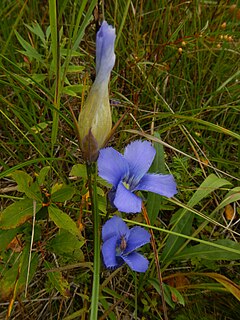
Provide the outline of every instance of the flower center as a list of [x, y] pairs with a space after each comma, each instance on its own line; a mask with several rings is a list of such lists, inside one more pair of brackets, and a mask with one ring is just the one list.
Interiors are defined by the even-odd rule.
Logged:
[[126, 183], [128, 182], [123, 181], [123, 184], [128, 191], [130, 188], [130, 184]]

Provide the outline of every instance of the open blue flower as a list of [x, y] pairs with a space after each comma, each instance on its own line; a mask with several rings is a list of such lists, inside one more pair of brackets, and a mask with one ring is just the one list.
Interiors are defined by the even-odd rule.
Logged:
[[103, 225], [102, 230], [102, 240], [103, 238], [102, 252], [104, 263], [107, 268], [115, 268], [119, 267], [126, 262], [130, 268], [134, 271], [141, 272], [145, 272], [148, 267], [148, 260], [143, 256], [136, 251], [137, 249], [150, 242], [150, 233], [143, 228], [136, 226], [130, 229], [128, 227], [124, 221], [118, 216], [114, 216]]
[[154, 174], [147, 173], [154, 159], [156, 152], [150, 142], [138, 140], [131, 143], [126, 147], [123, 155], [121, 154], [112, 147], [101, 149], [98, 160], [98, 166], [99, 176], [100, 176], [114, 186], [109, 194], [111, 203], [121, 212], [132, 213], [136, 213], [141, 211], [141, 206], [142, 202], [141, 198], [134, 194], [135, 191], [140, 190], [153, 192], [167, 197], [171, 197], [177, 193], [176, 183], [172, 175]]

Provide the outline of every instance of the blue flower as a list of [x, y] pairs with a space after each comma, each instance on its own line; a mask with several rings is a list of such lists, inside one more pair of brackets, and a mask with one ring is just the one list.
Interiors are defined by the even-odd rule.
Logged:
[[120, 212], [133, 213], [141, 212], [141, 208], [142, 202], [141, 198], [134, 194], [135, 191], [140, 190], [153, 192], [167, 197], [171, 197], [177, 193], [176, 183], [172, 175], [154, 174], [147, 173], [154, 159], [156, 152], [150, 142], [138, 140], [131, 143], [126, 147], [123, 155], [111, 147], [100, 150], [98, 161], [98, 166], [99, 176], [109, 182], [113, 187], [110, 193], [110, 201]]
[[102, 252], [104, 263], [107, 268], [115, 268], [119, 267], [126, 262], [130, 268], [134, 271], [141, 272], [145, 272], [148, 267], [148, 260], [136, 251], [137, 249], [150, 242], [150, 233], [144, 229], [138, 226], [129, 229], [124, 221], [118, 216], [114, 216], [103, 225], [102, 230], [102, 240], [103, 238]]

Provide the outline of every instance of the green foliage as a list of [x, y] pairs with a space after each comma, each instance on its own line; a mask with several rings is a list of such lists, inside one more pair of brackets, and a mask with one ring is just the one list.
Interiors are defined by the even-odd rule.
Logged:
[[[116, 62], [110, 85], [110, 91], [114, 124], [125, 114], [110, 144], [120, 151], [132, 139], [144, 138], [153, 141], [157, 154], [151, 170], [155, 172], [172, 173], [177, 180], [178, 192], [175, 199], [167, 199], [151, 193], [142, 193], [154, 232], [162, 270], [164, 291], [170, 319], [236, 319], [240, 314], [238, 277], [239, 259], [239, 202], [240, 198], [239, 177], [239, 15], [239, 4], [232, 1], [160, 1], [105, 1], [104, 6], [96, 7], [97, 1], [12, 1], [2, 0], [0, 4], [0, 253], [0, 300], [8, 302], [10, 307], [1, 306], [0, 317], [5, 319], [8, 311], [15, 318], [73, 319], [78, 317], [87, 318], [90, 306], [93, 252], [93, 226], [89, 214], [92, 205], [89, 199], [86, 167], [82, 164], [69, 106], [78, 115], [94, 75], [95, 27], [103, 18], [116, 27]], [[130, 318], [163, 319], [159, 284], [152, 249], [145, 253], [150, 261], [148, 273], [133, 277], [126, 267], [110, 272], [102, 268], [99, 316], [106, 319]], [[108, 184], [98, 177], [97, 181], [98, 209], [104, 221], [112, 211], [107, 203]], [[147, 227], [141, 215], [128, 217], [130, 224]], [[230, 221], [225, 212], [228, 205], [233, 212]]]

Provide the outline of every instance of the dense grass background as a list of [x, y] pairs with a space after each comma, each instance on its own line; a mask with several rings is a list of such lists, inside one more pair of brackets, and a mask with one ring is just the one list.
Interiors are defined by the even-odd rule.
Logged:
[[[44, 195], [63, 188], [64, 197], [55, 201], [76, 222], [85, 242], [80, 244], [72, 240], [67, 250], [60, 251], [59, 246], [68, 246], [63, 241], [64, 235], [56, 241], [59, 225], [50, 221], [45, 211], [37, 218], [31, 256], [29, 259], [30, 239], [33, 235], [32, 220], [21, 224], [0, 230], [0, 273], [0, 318], [4, 319], [11, 310], [11, 319], [86, 319], [90, 305], [93, 249], [92, 244], [92, 224], [84, 168], [80, 167], [80, 173], [70, 175], [73, 165], [83, 163], [75, 135], [70, 106], [77, 116], [95, 74], [95, 41], [96, 27], [103, 18], [116, 27], [116, 61], [110, 84], [110, 94], [114, 124], [126, 112], [122, 121], [110, 144], [121, 151], [128, 142], [141, 137], [152, 140], [162, 160], [154, 164], [156, 171], [169, 171], [175, 176], [179, 192], [176, 199], [167, 200], [144, 194], [150, 215], [159, 218], [153, 222], [156, 242], [160, 255], [169, 319], [237, 319], [240, 311], [239, 262], [239, 233], [240, 125], [239, 117], [240, 101], [240, 55], [239, 38], [240, 6], [237, 1], [105, 1], [103, 6], [94, 1], [63, 0], [57, 3], [53, 0], [45, 1], [12, 1], [2, 0], [0, 4], [0, 179], [1, 211], [27, 195], [17, 189], [15, 170], [23, 170], [35, 179], [42, 168], [51, 167], [41, 185]], [[112, 272], [101, 269], [101, 297], [99, 305], [99, 319], [161, 319], [163, 315], [153, 256], [150, 245], [146, 253], [151, 261], [148, 273], [138, 276], [125, 267]], [[106, 212], [105, 188], [100, 180], [99, 185], [100, 208], [104, 221]], [[132, 223], [144, 223], [144, 219], [140, 215], [127, 217]], [[32, 259], [30, 270], [22, 272], [22, 265]], [[171, 236], [170, 231], [185, 235], [185, 238]], [[193, 248], [199, 241], [204, 247]], [[217, 244], [208, 247], [204, 241]], [[29, 273], [29, 284], [24, 275]], [[71, 249], [74, 243], [77, 253]]]

